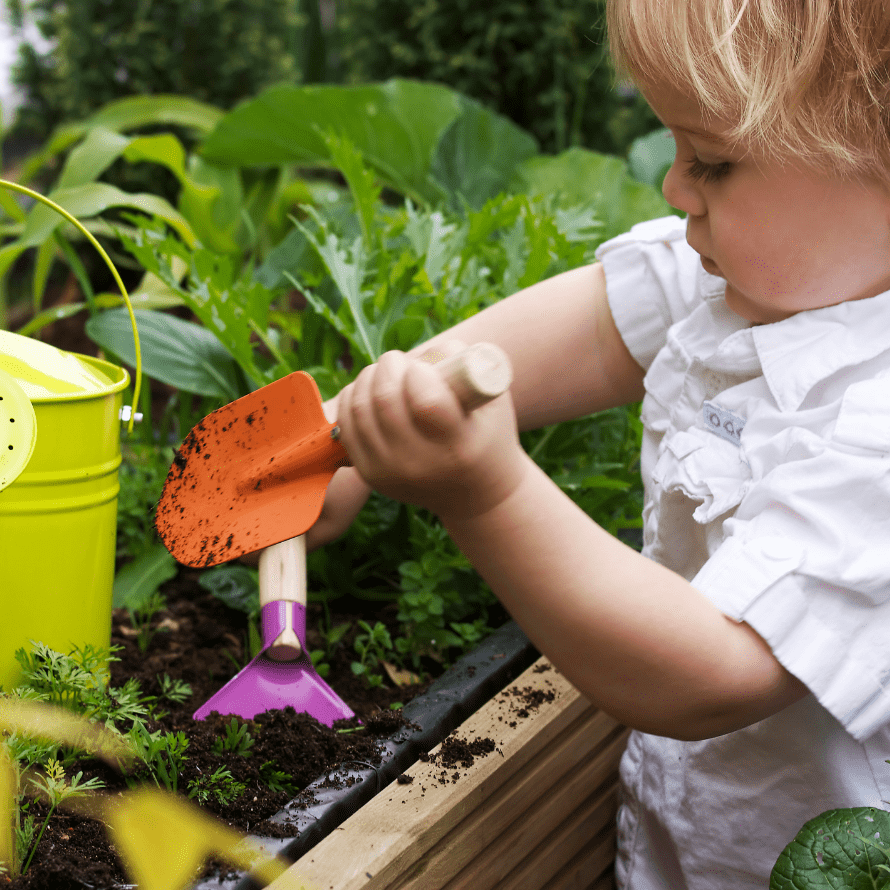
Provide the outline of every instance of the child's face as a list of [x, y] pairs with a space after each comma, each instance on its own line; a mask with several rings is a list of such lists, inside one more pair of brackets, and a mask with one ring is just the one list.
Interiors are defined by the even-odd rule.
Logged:
[[719, 137], [728, 130], [724, 122], [703, 119], [698, 103], [667, 87], [655, 85], [642, 91], [663, 123], [673, 132], [677, 147], [676, 158], [662, 186], [665, 197], [672, 206], [688, 214], [687, 242], [700, 254], [704, 270], [726, 279], [726, 302], [735, 313], [755, 323], [772, 323], [802, 311], [876, 295], [890, 288], [890, 192], [877, 186], [846, 182], [797, 165], [782, 165], [753, 156], [742, 149], [731, 150]]

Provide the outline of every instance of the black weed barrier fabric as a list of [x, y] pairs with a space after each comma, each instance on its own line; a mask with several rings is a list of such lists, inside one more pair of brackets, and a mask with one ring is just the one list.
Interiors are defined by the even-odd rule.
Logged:
[[[318, 801], [307, 808], [290, 803], [272, 820], [297, 825], [298, 836], [283, 839], [257, 838], [271, 854], [279, 854], [292, 861], [300, 858], [414, 763], [421, 753], [427, 752], [443, 741], [445, 737], [533, 663], [540, 655], [514, 621], [510, 621], [456, 663], [421, 695], [410, 702], [403, 710], [404, 718], [418, 728], [400, 730], [384, 742], [380, 765], [348, 764], [320, 778], [306, 789]], [[235, 877], [206, 879], [192, 886], [194, 890], [257, 890], [259, 884], [243, 874]], [[333, 779], [339, 788], [324, 787]]]

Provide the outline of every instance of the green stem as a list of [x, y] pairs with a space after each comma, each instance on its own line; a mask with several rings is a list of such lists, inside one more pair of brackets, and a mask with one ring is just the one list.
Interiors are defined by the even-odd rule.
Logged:
[[53, 803], [43, 823], [37, 838], [33, 844], [26, 860], [22, 868], [21, 873], [23, 875], [27, 872], [33, 858], [48, 824], [57, 807], [58, 803]]

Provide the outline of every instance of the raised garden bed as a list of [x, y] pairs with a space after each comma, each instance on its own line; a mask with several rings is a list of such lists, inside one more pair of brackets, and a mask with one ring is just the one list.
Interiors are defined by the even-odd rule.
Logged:
[[[369, 690], [334, 662], [329, 680], [364, 720], [364, 730], [339, 734], [304, 716], [277, 712], [256, 731], [254, 766], [275, 746], [284, 751], [303, 790], [295, 796], [253, 792], [230, 804], [208, 803], [218, 818], [262, 840], [264, 848], [296, 862], [276, 887], [308, 886], [315, 888], [479, 887], [518, 886], [607, 888], [612, 880], [617, 767], [626, 732], [589, 704], [538, 654], [513, 622], [509, 622], [410, 701], [401, 711], [391, 712], [388, 701], [411, 691], [394, 687]], [[163, 725], [190, 735], [190, 756], [180, 781], [180, 790], [200, 766], [201, 748], [210, 748], [229, 720], [194, 724], [190, 712], [236, 669], [224, 650], [237, 653], [243, 630], [243, 616], [228, 609], [195, 584], [196, 573], [186, 573], [166, 586], [170, 605], [155, 618], [151, 643], [142, 655], [124, 613], [115, 614], [114, 641], [124, 647], [113, 670], [112, 687], [138, 675], [151, 693], [160, 693], [156, 677], [164, 672], [194, 685], [192, 697], [180, 705], [171, 704]], [[29, 873], [9, 886], [16, 888], [118, 888], [127, 881], [98, 824], [61, 812], [50, 823]], [[196, 890], [246, 890], [255, 886], [245, 875], [212, 867], [194, 886]]]
[[404, 774], [293, 865], [286, 875], [269, 886], [278, 890], [301, 886], [339, 890], [386, 890], [526, 887], [547, 890], [570, 888], [609, 890], [614, 887], [615, 819], [617, 808], [617, 767], [629, 732], [588, 702], [542, 657]]
[[[364, 721], [360, 730], [342, 733], [317, 723], [307, 715], [274, 711], [258, 720], [259, 727], [249, 727], [255, 742], [249, 758], [226, 755], [223, 761], [211, 749], [226, 732], [231, 718], [194, 722], [190, 714], [236, 671], [236, 661], [243, 660], [244, 615], [227, 608], [195, 583], [199, 573], [185, 572], [164, 587], [170, 604], [153, 618], [150, 643], [143, 654], [136, 643], [137, 635], [123, 610], [115, 612], [112, 643], [122, 647], [112, 668], [111, 687], [121, 687], [129, 678], [137, 678], [146, 693], [161, 696], [159, 677], [165, 675], [190, 684], [193, 693], [182, 702], [162, 701], [166, 716], [149, 728], [184, 733], [190, 741], [178, 786], [184, 792], [190, 781], [222, 764], [250, 791], [229, 802], [209, 799], [202, 802], [218, 818], [241, 831], [262, 837], [267, 848], [295, 860], [375, 795], [520, 672], [538, 655], [511, 621], [429, 686], [369, 688], [349, 670], [349, 654], [331, 660], [330, 681]], [[60, 810], [51, 820], [28, 873], [10, 885], [16, 888], [115, 887], [127, 880], [99, 825]], [[301, 793], [272, 792], [257, 776], [257, 766], [272, 757]], [[242, 877], [224, 872], [205, 877], [196, 887], [234, 887]], [[84, 762], [85, 777], [100, 775], [109, 790], [124, 786], [121, 777]], [[404, 710], [392, 711], [389, 703], [414, 697]]]

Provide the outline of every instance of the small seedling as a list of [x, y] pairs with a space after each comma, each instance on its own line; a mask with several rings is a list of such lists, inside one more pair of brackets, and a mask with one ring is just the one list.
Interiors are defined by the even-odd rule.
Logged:
[[[156, 784], [174, 792], [178, 791], [178, 779], [183, 764], [186, 759], [185, 753], [190, 742], [183, 732], [175, 733], [157, 731], [152, 733], [140, 722], [133, 727], [127, 737], [136, 755], [146, 766]], [[131, 776], [127, 783], [134, 788], [136, 783]]]
[[188, 783], [187, 796], [191, 799], [195, 799], [202, 804], [214, 800], [221, 805], [228, 805], [234, 802], [244, 793], [246, 786], [235, 779], [229, 770], [224, 767], [219, 767], [210, 775], [203, 774]]
[[191, 696], [192, 692], [191, 686], [187, 683], [179, 679], [173, 679], [167, 673], [156, 676], [161, 689], [161, 696], [172, 703], [177, 704], [182, 704]]
[[327, 677], [330, 671], [330, 659], [343, 638], [352, 626], [348, 622], [327, 630], [319, 625], [319, 630], [325, 642], [325, 648], [311, 651], [310, 656], [314, 667], [321, 677]]
[[213, 744], [212, 750], [214, 754], [220, 755], [227, 751], [240, 756], [247, 757], [251, 754], [250, 750], [255, 742], [248, 730], [247, 724], [238, 722], [237, 718], [233, 717], [225, 728], [224, 734], [216, 739]]
[[[82, 783], [83, 772], [79, 772], [66, 781], [65, 769], [59, 761], [53, 758], [48, 761], [44, 775], [31, 779], [32, 786], [49, 804], [49, 809], [30, 849], [30, 853], [22, 866], [21, 873], [26, 873], [43, 836], [50, 819], [60, 804], [74, 797], [104, 788], [104, 783], [96, 777]], [[25, 822], [27, 826], [21, 836], [22, 842], [26, 837], [29, 841], [34, 833], [33, 816], [28, 816]]]
[[273, 761], [266, 761], [259, 769], [260, 777], [263, 783], [274, 793], [285, 793], [289, 795], [294, 795], [300, 790], [299, 786], [292, 778], [289, 774], [277, 768]]
[[358, 623], [360, 631], [355, 640], [354, 645], [355, 651], [360, 657], [360, 661], [352, 661], [351, 666], [352, 672], [357, 676], [364, 677], [369, 686], [374, 687], [382, 685], [383, 681], [382, 675], [373, 671], [379, 664], [387, 658], [392, 649], [392, 641], [388, 630], [382, 622], [377, 622], [372, 628], [367, 622], [360, 620]]
[[166, 598], [159, 591], [155, 591], [147, 600], [134, 609], [128, 609], [132, 625], [137, 632], [136, 641], [140, 652], [145, 653], [155, 635], [161, 628], [152, 626], [155, 616], [167, 606]]
[[143, 696], [137, 680], [131, 678], [122, 687], [108, 688], [108, 663], [114, 660], [119, 647], [95, 648], [89, 645], [76, 648], [66, 655], [51, 649], [44, 644], [32, 641], [30, 652], [20, 648], [15, 656], [23, 671], [22, 684], [13, 691], [16, 698], [58, 705], [77, 711], [93, 721], [102, 723], [109, 728], [127, 726], [148, 718], [150, 701]]

